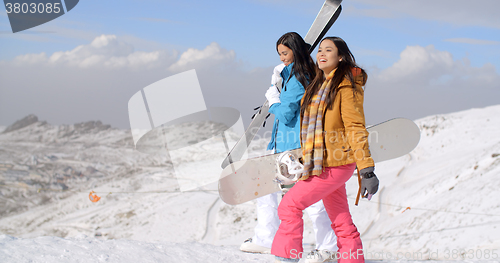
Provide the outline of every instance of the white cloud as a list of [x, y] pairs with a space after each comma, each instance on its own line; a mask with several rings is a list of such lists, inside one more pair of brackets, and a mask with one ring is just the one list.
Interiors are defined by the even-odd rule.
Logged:
[[120, 40], [116, 35], [101, 35], [93, 40], [90, 44], [80, 45], [69, 51], [58, 51], [49, 56], [45, 53], [35, 54], [26, 54], [18, 56], [13, 60], [17, 66], [32, 65], [67, 66], [81, 68], [89, 68], [120, 69], [124, 68], [135, 69], [142, 69], [161, 68], [176, 72], [197, 68], [197, 69], [218, 66], [224, 68], [235, 63], [235, 52], [232, 50], [227, 50], [221, 47], [215, 41], [202, 50], [190, 48], [184, 52], [176, 60], [177, 51], [158, 50], [149, 52], [141, 51], [135, 51], [133, 46], [127, 42]]
[[161, 59], [161, 52], [157, 51], [153, 52], [136, 52], [132, 53], [125, 57], [113, 57], [104, 63], [111, 68], [116, 68], [125, 67], [128, 65], [138, 66], [142, 66], [153, 65]]
[[374, 82], [381, 84], [399, 83], [400, 87], [411, 87], [422, 86], [427, 87], [436, 86], [447, 87], [451, 86], [458, 87], [465, 87], [469, 88], [474, 86], [485, 87], [500, 87], [500, 78], [494, 65], [488, 63], [480, 67], [475, 67], [470, 65], [470, 61], [466, 58], [459, 60], [454, 59], [450, 52], [437, 50], [432, 44], [426, 47], [418, 46], [408, 46], [401, 52], [399, 60], [390, 67], [379, 72], [373, 75]]
[[398, 61], [390, 67], [384, 70], [377, 77], [384, 81], [392, 81], [401, 79], [417, 81], [420, 79], [427, 79], [438, 78], [443, 74], [447, 74], [458, 66], [459, 62], [454, 61], [450, 52], [437, 50], [431, 45], [426, 47], [416, 46], [408, 46], [400, 55], [400, 60]]
[[18, 56], [14, 59], [14, 63], [18, 65], [27, 64], [31, 65], [46, 62], [48, 58], [47, 57], [45, 53], [46, 52], [43, 52], [39, 54], [27, 54]]
[[174, 54], [169, 54], [165, 51], [155, 51], [149, 52], [139, 51], [135, 51], [133, 46], [123, 41], [121, 41], [114, 35], [102, 35], [97, 37], [89, 44], [81, 45], [69, 51], [58, 51], [49, 56], [44, 53], [36, 54], [27, 54], [18, 56], [14, 60], [15, 64], [19, 66], [30, 64], [44, 64], [54, 66], [68, 66], [82, 68], [101, 68], [112, 69], [129, 68], [136, 69], [140, 68], [167, 67], [174, 62], [174, 57], [177, 52], [171, 52]]
[[430, 45], [425, 47], [419, 46], [408, 46], [400, 53], [400, 59], [391, 66], [382, 70], [370, 70], [365, 94], [365, 113], [369, 120], [380, 120], [397, 117], [405, 117], [413, 119], [435, 114], [444, 113], [468, 109], [474, 107], [481, 107], [498, 104], [498, 98], [500, 94], [500, 77], [494, 65], [487, 63], [479, 67], [473, 66], [467, 58], [455, 59], [449, 51], [437, 50], [434, 46]]
[[161, 59], [160, 52], [143, 52], [139, 51], [135, 52], [133, 46], [124, 42], [118, 40], [115, 35], [103, 35], [96, 37], [89, 45], [81, 45], [70, 51], [55, 52], [49, 59], [49, 63], [54, 64], [67, 64], [84, 68], [96, 66], [98, 67], [103, 66], [109, 68], [120, 68], [129, 67], [133, 68], [137, 67], [146, 66], [149, 64], [153, 64]]
[[191, 48], [186, 51], [182, 53], [178, 61], [169, 67], [170, 70], [175, 71], [180, 71], [195, 67], [195, 66], [199, 67], [208, 66], [216, 64], [223, 64], [227, 62], [233, 62], [235, 58], [235, 52], [232, 50], [229, 51], [220, 47], [220, 45], [215, 42], [213, 42], [204, 49], [202, 50]]

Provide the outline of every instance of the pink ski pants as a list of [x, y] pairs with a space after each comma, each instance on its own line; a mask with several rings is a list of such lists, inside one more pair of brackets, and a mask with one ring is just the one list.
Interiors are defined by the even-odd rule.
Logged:
[[318, 176], [311, 176], [306, 180], [297, 182], [284, 196], [278, 208], [278, 213], [281, 223], [273, 241], [271, 253], [276, 256], [294, 259], [301, 258], [303, 253], [302, 241], [303, 237], [303, 210], [322, 199], [327, 213], [332, 223], [331, 226], [337, 237], [337, 243], [339, 250], [337, 253], [338, 263], [347, 262], [364, 262], [361, 239], [358, 231], [352, 220], [348, 205], [345, 184], [347, 180], [351, 177], [355, 168], [355, 163], [335, 167], [326, 167], [324, 172]]

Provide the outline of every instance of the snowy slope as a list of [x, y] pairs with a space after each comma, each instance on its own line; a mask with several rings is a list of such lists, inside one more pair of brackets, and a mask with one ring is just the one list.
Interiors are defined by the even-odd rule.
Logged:
[[[271, 262], [272, 256], [240, 253], [237, 249], [241, 242], [252, 235], [256, 221], [255, 204], [250, 202], [237, 206], [229, 206], [219, 200], [214, 184], [203, 191], [180, 193], [168, 158], [141, 154], [133, 150], [129, 131], [99, 129], [99, 125], [87, 130], [78, 130], [80, 126], [53, 126], [38, 122], [20, 130], [0, 135], [1, 216], [0, 261], [13, 262], [26, 262], [34, 258], [41, 262], [77, 262], [86, 255], [86, 259], [117, 262], [161, 262], [202, 262], [204, 257], [210, 262]], [[417, 253], [413, 259], [451, 259], [452, 251], [461, 249], [470, 261], [485, 259], [480, 253], [500, 247], [500, 202], [496, 191], [500, 185], [497, 178], [500, 173], [500, 105], [444, 115], [432, 116], [416, 121], [422, 131], [422, 137], [418, 147], [409, 155], [376, 165], [376, 172], [381, 181], [381, 189], [372, 201], [363, 200], [357, 208], [353, 204], [357, 189], [356, 180], [348, 181], [348, 192], [354, 221], [361, 234], [368, 258], [377, 259], [388, 259], [388, 253]], [[306, 215], [305, 241], [308, 248], [314, 243], [310, 223]], [[266, 143], [265, 139], [252, 143], [253, 155], [263, 154]], [[101, 196], [101, 201], [91, 203], [88, 196], [91, 189]], [[199, 166], [192, 157], [186, 155], [185, 162], [195, 167]], [[28, 254], [22, 252], [29, 246]]]
[[179, 243], [165, 242], [145, 242], [122, 239], [112, 240], [101, 240], [80, 235], [74, 238], [40, 237], [29, 239], [20, 239], [9, 236], [0, 235], [0, 261], [5, 262], [45, 262], [56, 263], [60, 262], [85, 263], [90, 262], [145, 263], [154, 262], [177, 263], [210, 262], [272, 262], [275, 256], [265, 255], [243, 253], [233, 247], [217, 246], [192, 242]]
[[[428, 117], [417, 121], [422, 131], [421, 141], [418, 147], [408, 156], [378, 165], [377, 170], [383, 180], [383, 191], [379, 192], [380, 203], [380, 216], [364, 238], [365, 245], [373, 250], [411, 251], [428, 252], [458, 249], [469, 250], [500, 248], [500, 203], [497, 190], [500, 185], [498, 178], [500, 171], [500, 106], [494, 106], [482, 109], [474, 109], [452, 114]], [[404, 211], [408, 206], [412, 209]]]

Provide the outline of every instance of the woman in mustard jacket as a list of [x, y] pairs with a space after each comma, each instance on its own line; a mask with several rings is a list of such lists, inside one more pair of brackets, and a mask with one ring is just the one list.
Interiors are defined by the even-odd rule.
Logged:
[[320, 44], [316, 58], [318, 68], [316, 76], [306, 90], [301, 107], [301, 140], [305, 173], [295, 185], [284, 197], [278, 208], [278, 213], [281, 223], [274, 239], [271, 252], [276, 256], [276, 262], [297, 262], [303, 256], [302, 240], [303, 228], [302, 211], [311, 204], [322, 200], [332, 223], [332, 227], [337, 237], [338, 252], [336, 256], [339, 262], [364, 262], [362, 244], [357, 229], [353, 223], [348, 206], [345, 184], [357, 167], [362, 177], [361, 191], [363, 196], [370, 198], [378, 189], [378, 180], [374, 173], [374, 163], [369, 152], [363, 107], [364, 86], [368, 75], [358, 66], [346, 43], [339, 37], [326, 37]]
[[[301, 147], [300, 136], [300, 115], [301, 101], [308, 83], [315, 77], [316, 67], [308, 52], [308, 46], [300, 35], [294, 32], [290, 32], [281, 36], [276, 43], [276, 50], [283, 63], [275, 68], [271, 86], [265, 94], [270, 106], [269, 112], [275, 115], [272, 138], [268, 146], [268, 150], [273, 150], [278, 153], [299, 148]], [[277, 212], [278, 204], [278, 197], [283, 193], [279, 191], [257, 199], [257, 223], [254, 236], [246, 240], [240, 247], [241, 251], [256, 253], [270, 253], [272, 241], [280, 223]], [[331, 223], [322, 202], [319, 201], [305, 209], [313, 224], [316, 243], [316, 248], [306, 263], [323, 262], [322, 258], [331, 257], [331, 254], [337, 251], [335, 235], [330, 227]], [[275, 85], [277, 80], [282, 88], [280, 93]]]

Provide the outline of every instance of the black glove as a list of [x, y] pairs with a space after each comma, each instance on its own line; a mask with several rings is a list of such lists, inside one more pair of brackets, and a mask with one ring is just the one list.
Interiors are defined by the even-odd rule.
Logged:
[[360, 172], [361, 178], [362, 176], [361, 183], [361, 197], [366, 198], [371, 201], [371, 197], [378, 191], [379, 181], [377, 177], [374, 173], [374, 167], [369, 167], [362, 169]]

